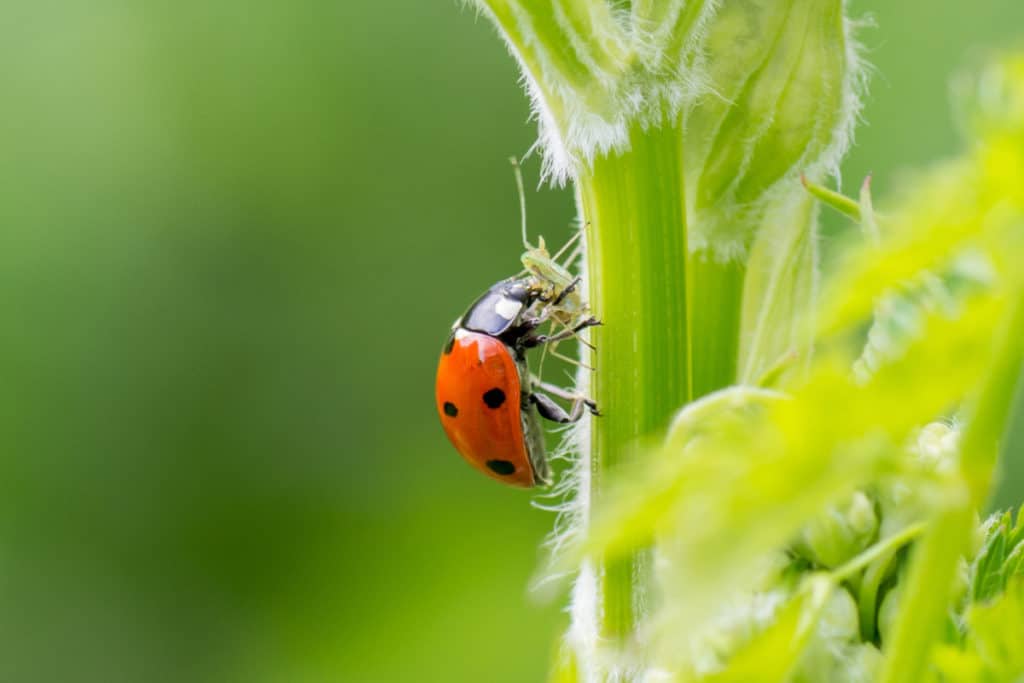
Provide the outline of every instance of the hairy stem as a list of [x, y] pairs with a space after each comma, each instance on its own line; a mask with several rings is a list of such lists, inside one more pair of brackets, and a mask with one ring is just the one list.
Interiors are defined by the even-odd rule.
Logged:
[[[736, 382], [741, 318], [740, 314], [746, 268], [739, 262], [721, 263], [705, 252], [692, 253], [688, 248], [682, 169], [684, 139], [679, 125], [665, 125], [660, 128], [633, 128], [627, 152], [601, 157], [578, 180], [578, 203], [587, 228], [587, 258], [591, 306], [606, 324], [594, 334], [592, 395], [606, 415], [592, 422], [589, 501], [599, 506], [614, 482], [620, 467], [638, 456], [642, 439], [661, 439], [670, 421], [683, 405]], [[641, 550], [597, 563], [597, 625], [600, 638], [621, 647], [628, 646], [644, 613], [649, 575], [647, 551]]]
[[[587, 242], [591, 306], [607, 325], [596, 330], [592, 395], [607, 414], [591, 423], [591, 500], [599, 506], [613, 479], [617, 468], [636, 456], [640, 439], [661, 434], [677, 410], [689, 399], [689, 367], [686, 228], [681, 171], [682, 134], [679, 126], [632, 130], [629, 150], [619, 155], [601, 157], [578, 180], [578, 200], [582, 215], [588, 223]], [[598, 626], [601, 637], [620, 646], [627, 643], [641, 617], [648, 569], [643, 550], [616, 560], [598, 563]]]

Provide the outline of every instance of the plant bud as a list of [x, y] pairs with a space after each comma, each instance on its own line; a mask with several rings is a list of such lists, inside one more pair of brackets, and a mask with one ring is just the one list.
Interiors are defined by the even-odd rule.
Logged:
[[818, 620], [812, 640], [802, 655], [793, 683], [813, 683], [819, 681], [834, 681], [857, 680], [844, 678], [844, 673], [848, 667], [847, 655], [859, 635], [859, 625], [857, 607], [851, 596], [843, 587], [833, 591]]
[[804, 528], [798, 545], [807, 558], [819, 565], [832, 569], [851, 559], [866, 547], [875, 537], [878, 527], [878, 521], [872, 501], [863, 493], [857, 491], [846, 506], [827, 510], [824, 514], [813, 520]]

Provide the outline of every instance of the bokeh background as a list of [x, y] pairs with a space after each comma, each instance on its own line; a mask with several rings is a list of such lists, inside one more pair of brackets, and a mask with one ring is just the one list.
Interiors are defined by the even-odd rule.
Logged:
[[[540, 681], [564, 618], [559, 605], [536, 605], [525, 589], [553, 515], [530, 507], [530, 496], [482, 478], [458, 459], [437, 425], [431, 393], [437, 355], [451, 321], [486, 285], [515, 271], [520, 250], [516, 198], [507, 156], [525, 154], [535, 137], [514, 66], [491, 27], [456, 1], [242, 0], [2, 0], [0, 4], [0, 294], [5, 321], [0, 331], [0, 681], [519, 682]], [[876, 19], [861, 35], [876, 71], [857, 144], [844, 168], [848, 188], [871, 170], [882, 197], [901, 169], [950, 154], [959, 145], [947, 103], [948, 74], [988, 46], [1013, 46], [1024, 34], [1024, 6], [1017, 0], [854, 0], [853, 10]], [[567, 236], [574, 209], [568, 191], [536, 190], [537, 162], [527, 162], [531, 229], [557, 244]], [[1024, 473], [1009, 476], [999, 502], [1020, 500]]]

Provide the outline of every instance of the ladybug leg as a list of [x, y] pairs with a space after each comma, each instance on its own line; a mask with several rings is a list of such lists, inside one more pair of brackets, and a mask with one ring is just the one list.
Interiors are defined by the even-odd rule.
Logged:
[[600, 415], [593, 401], [577, 396], [573, 400], [571, 411], [567, 412], [549, 397], [541, 393], [535, 392], [530, 394], [529, 399], [536, 407], [541, 417], [562, 424], [574, 423], [581, 419], [585, 407], [594, 415]]
[[[538, 378], [531, 376], [532, 385], [545, 392], [571, 402], [572, 406], [570, 416], [579, 413], [572, 421], [578, 420], [584, 408], [588, 409], [591, 414], [597, 416], [601, 414], [598, 409], [595, 401], [586, 397], [557, 386], [540, 381]], [[530, 396], [530, 400], [537, 404], [539, 413], [542, 410], [535, 397], [552, 405], [563, 414], [567, 414], [545, 394], [534, 391]], [[542, 416], [554, 419], [545, 415], [542, 411]]]

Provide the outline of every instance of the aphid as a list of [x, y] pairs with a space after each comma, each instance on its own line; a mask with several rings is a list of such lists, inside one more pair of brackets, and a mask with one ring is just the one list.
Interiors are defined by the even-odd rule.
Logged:
[[[537, 328], [546, 321], [552, 310], [537, 306], [539, 293], [530, 279], [511, 278], [495, 284], [469, 307], [466, 313], [457, 320], [443, 349], [436, 378], [436, 405], [445, 432], [455, 447], [470, 464], [487, 475], [509, 484], [524, 487], [550, 484], [551, 478], [538, 416], [563, 424], [579, 421], [585, 409], [598, 415], [594, 401], [539, 381], [530, 374], [526, 359], [528, 349], [567, 338], [598, 322], [592, 317], [553, 335], [536, 334]], [[569, 413], [552, 400], [548, 394], [572, 401]]]
[[[513, 166], [520, 206], [521, 230], [524, 252], [520, 258], [530, 285], [537, 293], [537, 299], [545, 308], [548, 316], [556, 326], [563, 330], [572, 329], [591, 317], [590, 309], [579, 288], [581, 278], [572, 274], [568, 268], [578, 255], [579, 247], [574, 248], [565, 260], [565, 266], [557, 261], [576, 243], [581, 233], [577, 231], [553, 257], [548, 251], [543, 236], [538, 236], [538, 246], [532, 246], [528, 240], [525, 195], [521, 170], [517, 158], [511, 157], [510, 162]], [[557, 353], [557, 342], [547, 349], [552, 355], [571, 363], [581, 366], [580, 362]], [[588, 342], [573, 334], [581, 343], [590, 346]]]
[[[589, 316], [589, 309], [582, 295], [578, 290], [579, 277], [572, 274], [565, 265], [560, 264], [558, 260], [578, 239], [581, 233], [577, 232], [553, 257], [548, 251], [543, 236], [538, 236], [538, 246], [531, 245], [528, 239], [524, 185], [521, 170], [516, 157], [509, 159], [513, 167], [520, 206], [521, 230], [524, 252], [521, 257], [522, 264], [533, 286], [538, 289], [538, 300], [548, 303], [551, 310], [551, 317], [565, 324], [570, 324]], [[567, 264], [572, 262], [578, 254], [578, 248], [572, 251], [566, 260]], [[553, 304], [555, 297], [559, 298], [557, 305]]]

